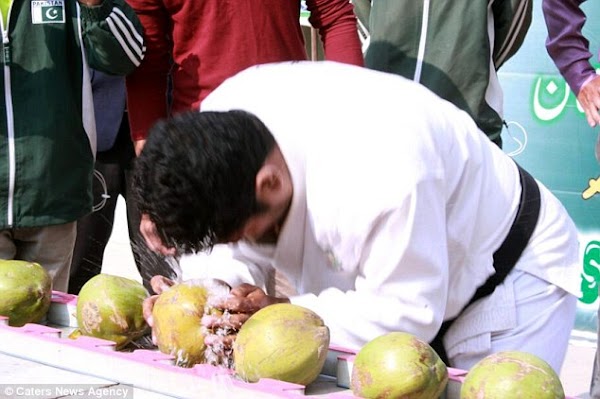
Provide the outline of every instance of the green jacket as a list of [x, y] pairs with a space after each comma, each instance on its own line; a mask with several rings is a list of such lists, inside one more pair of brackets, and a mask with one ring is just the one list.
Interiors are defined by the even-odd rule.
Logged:
[[126, 75], [140, 63], [144, 55], [143, 30], [134, 12], [121, 0], [104, 0], [100, 6], [87, 7], [74, 0], [14, 0], [8, 14], [8, 27], [2, 26], [3, 40], [1, 53], [3, 72], [0, 76], [0, 133], [0, 229], [44, 226], [71, 222], [90, 212], [92, 208], [92, 184], [96, 137], [89, 67], [113, 74]]
[[502, 105], [502, 93], [497, 81], [496, 70], [519, 49], [531, 22], [532, 0], [372, 0], [368, 22], [370, 41], [365, 58], [366, 67], [399, 74], [422, 83], [436, 93], [470, 114], [489, 138], [499, 144], [503, 121], [501, 113]]

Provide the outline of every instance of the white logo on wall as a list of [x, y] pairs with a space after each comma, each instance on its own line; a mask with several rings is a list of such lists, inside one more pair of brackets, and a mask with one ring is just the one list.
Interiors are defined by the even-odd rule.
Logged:
[[31, 2], [32, 20], [32, 24], [65, 23], [65, 15], [64, 0], [42, 0], [44, 1], [35, 0]]

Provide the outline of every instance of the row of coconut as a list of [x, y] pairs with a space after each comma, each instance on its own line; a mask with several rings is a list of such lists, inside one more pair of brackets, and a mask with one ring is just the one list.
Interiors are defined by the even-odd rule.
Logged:
[[[150, 295], [138, 281], [101, 273], [89, 280], [82, 288], [77, 300], [77, 329], [69, 337], [76, 339], [80, 334], [115, 341], [118, 350], [125, 350], [130, 343], [150, 334], [159, 351], [174, 356], [177, 366], [190, 367], [201, 362], [233, 369], [240, 378], [248, 382], [255, 382], [262, 378], [270, 378], [305, 385], [312, 383], [319, 375], [326, 359], [330, 340], [329, 330], [319, 315], [308, 309], [292, 304], [277, 304], [268, 306], [256, 312], [236, 331], [227, 330], [210, 332], [236, 335], [231, 348], [217, 348], [205, 346], [204, 337], [209, 333], [201, 323], [202, 316], [223, 315], [222, 311], [210, 305], [212, 297], [227, 294], [229, 288], [210, 280], [193, 280], [173, 285], [157, 298], [152, 309], [153, 326], [152, 331], [143, 316], [143, 303]], [[436, 399], [444, 393], [448, 380], [448, 369], [429, 344], [406, 332], [392, 332], [373, 339], [360, 349], [354, 360], [350, 384], [353, 395], [368, 399]], [[565, 397], [559, 377], [547, 363], [532, 354], [514, 351], [494, 354], [482, 360], [469, 371], [461, 387], [461, 399], [487, 398], [492, 399], [521, 398], [552, 399]], [[12, 327], [41, 322], [49, 309], [52, 289], [50, 276], [39, 264], [21, 261], [0, 261], [0, 315], [7, 316]]]

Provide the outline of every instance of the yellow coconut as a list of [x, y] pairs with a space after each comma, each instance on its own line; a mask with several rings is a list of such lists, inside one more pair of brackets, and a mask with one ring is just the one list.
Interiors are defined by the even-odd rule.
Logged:
[[218, 280], [208, 279], [197, 279], [187, 281], [174, 285], [160, 295], [154, 305], [152, 314], [153, 318], [153, 329], [156, 342], [160, 351], [174, 356], [176, 365], [183, 367], [190, 367], [198, 363], [205, 363], [205, 352], [206, 348], [204, 342], [205, 330], [201, 323], [202, 316], [211, 310], [208, 304], [210, 298], [226, 295], [229, 291], [229, 286]]
[[368, 399], [380, 398], [393, 399], [434, 399], [440, 397], [448, 383], [448, 373], [447, 368], [438, 355], [427, 343], [408, 333], [402, 332], [392, 332], [376, 338], [364, 345], [358, 353], [354, 361], [351, 378], [351, 389], [355, 395]]
[[42, 321], [50, 306], [52, 289], [52, 280], [48, 273], [42, 266], [37, 263], [18, 260], [0, 260], [0, 314], [9, 318], [9, 325], [14, 326], [21, 326], [27, 323]]
[[546, 361], [532, 354], [520, 351], [505, 351], [487, 356], [472, 367], [469, 371], [462, 385], [460, 395], [461, 399], [473, 399], [477, 398], [496, 399], [516, 398], [525, 399], [562, 399], [566, 397], [558, 375]]
[[321, 371], [327, 355], [330, 337], [329, 330], [319, 315], [310, 310], [300, 306], [291, 304], [275, 304], [266, 307], [253, 314], [242, 326], [233, 345], [234, 363], [236, 374], [246, 381], [255, 382], [262, 378], [271, 378], [303, 385], [307, 385], [315, 380]]
[[143, 317], [142, 306], [143, 301], [150, 295], [142, 284], [134, 280], [109, 274], [99, 274], [88, 280], [80, 290], [77, 301], [76, 312], [78, 327], [77, 333], [113, 341], [117, 344], [117, 349], [121, 349], [130, 342], [139, 338], [149, 331], [149, 327]]

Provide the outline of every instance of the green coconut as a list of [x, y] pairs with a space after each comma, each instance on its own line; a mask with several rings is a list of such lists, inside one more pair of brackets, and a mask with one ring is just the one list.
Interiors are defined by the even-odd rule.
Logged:
[[242, 326], [233, 345], [234, 363], [236, 374], [244, 380], [250, 382], [255, 382], [262, 378], [270, 378], [303, 385], [307, 385], [315, 380], [320, 373], [327, 355], [330, 337], [329, 330], [319, 315], [308, 309], [297, 305], [283, 303], [268, 306], [253, 314]]
[[156, 343], [160, 351], [175, 357], [175, 364], [181, 367], [190, 367], [198, 363], [206, 363], [204, 338], [206, 334], [205, 328], [201, 324], [201, 319], [207, 312], [216, 312], [209, 306], [209, 299], [218, 296], [226, 295], [229, 291], [229, 286], [217, 280], [209, 279], [195, 279], [176, 284], [165, 291], [160, 295], [154, 305], [152, 313], [153, 321], [153, 330]]
[[9, 318], [9, 325], [18, 327], [28, 323], [33, 323], [41, 321], [48, 311], [51, 302], [52, 288], [52, 280], [48, 273], [40, 264], [32, 262], [17, 260], [0, 260], [0, 314]]
[[144, 285], [134, 280], [109, 274], [98, 274], [86, 282], [80, 290], [77, 301], [76, 312], [78, 327], [74, 336], [79, 334], [113, 341], [117, 344], [116, 349], [121, 349], [132, 341], [139, 338], [148, 332], [149, 328], [143, 316], [142, 305], [144, 300], [150, 296]]
[[470, 369], [462, 385], [460, 395], [460, 399], [473, 399], [477, 398], [496, 399], [516, 398], [525, 399], [561, 399], [566, 397], [558, 375], [547, 362], [532, 354], [520, 351], [505, 351], [490, 355], [481, 360]]
[[363, 346], [357, 354], [354, 361], [351, 378], [351, 389], [355, 395], [368, 399], [434, 399], [440, 397], [448, 383], [448, 374], [447, 367], [429, 344], [408, 333], [402, 332], [391, 332], [373, 339]]

